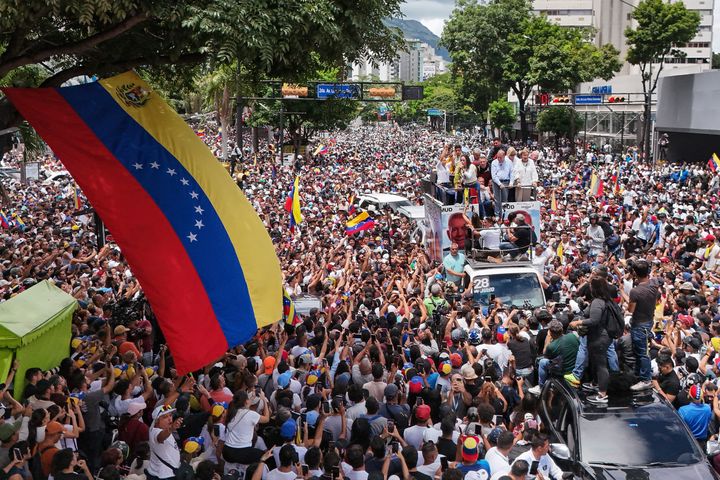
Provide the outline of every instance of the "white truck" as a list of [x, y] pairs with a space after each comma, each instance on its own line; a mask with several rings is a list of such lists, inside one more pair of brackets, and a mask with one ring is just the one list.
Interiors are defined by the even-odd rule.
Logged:
[[496, 263], [478, 261], [469, 259], [464, 269], [464, 277], [463, 286], [466, 292], [470, 290], [475, 304], [485, 313], [495, 299], [500, 299], [505, 306], [512, 306], [522, 309], [530, 310], [544, 306], [546, 301], [540, 275], [529, 261], [519, 261]]

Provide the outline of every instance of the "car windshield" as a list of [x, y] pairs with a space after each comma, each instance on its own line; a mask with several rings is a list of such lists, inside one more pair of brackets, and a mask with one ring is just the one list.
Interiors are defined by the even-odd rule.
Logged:
[[680, 419], [673, 415], [663, 416], [633, 413], [634, 414], [587, 414], [580, 417], [580, 431], [587, 432], [581, 436], [581, 453], [583, 461], [587, 463], [610, 463], [631, 466], [640, 466], [655, 463], [676, 463], [688, 465], [701, 461], [697, 450], [692, 443], [693, 439], [689, 436]]
[[526, 273], [511, 273], [487, 275], [480, 275], [473, 277], [473, 297], [475, 302], [483, 307], [489, 306], [495, 298], [499, 298], [504, 305], [525, 308], [532, 308], [544, 305], [544, 294], [536, 274], [528, 272]]
[[402, 200], [402, 201], [393, 202], [392, 204], [396, 207], [395, 208], [411, 206], [413, 205], [410, 201], [406, 200]]

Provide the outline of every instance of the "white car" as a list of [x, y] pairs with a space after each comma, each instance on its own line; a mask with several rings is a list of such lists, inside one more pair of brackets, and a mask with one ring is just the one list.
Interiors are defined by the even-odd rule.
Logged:
[[414, 207], [413, 203], [405, 197], [396, 194], [380, 193], [369, 193], [361, 195], [357, 198], [357, 204], [359, 208], [371, 211], [379, 211], [388, 206], [396, 213], [402, 207]]
[[70, 180], [73, 178], [68, 171], [58, 171], [49, 175], [42, 183], [45, 185], [49, 185], [58, 182]]

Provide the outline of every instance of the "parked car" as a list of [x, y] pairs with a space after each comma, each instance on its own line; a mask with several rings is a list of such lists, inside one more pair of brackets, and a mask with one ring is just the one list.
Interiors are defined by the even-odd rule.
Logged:
[[652, 390], [643, 393], [624, 396], [611, 395], [607, 406], [600, 406], [589, 403], [586, 398], [591, 394], [573, 389], [560, 379], [550, 379], [545, 384], [541, 393], [541, 418], [551, 434], [551, 456], [563, 471], [572, 472], [576, 478], [591, 480], [609, 479], [682, 480], [719, 479], [690, 431], [671, 404]]

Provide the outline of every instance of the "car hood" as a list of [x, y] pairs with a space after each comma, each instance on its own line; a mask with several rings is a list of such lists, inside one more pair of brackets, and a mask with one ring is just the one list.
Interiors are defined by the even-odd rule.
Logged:
[[693, 465], [669, 467], [654, 467], [644, 468], [640, 467], [628, 468], [604, 467], [589, 467], [595, 475], [597, 480], [666, 480], [670, 479], [677, 480], [695, 480], [704, 479], [711, 480], [720, 478], [716, 474], [710, 465], [706, 462], [702, 462]]

